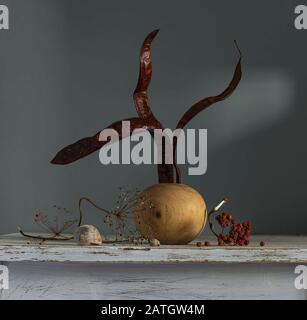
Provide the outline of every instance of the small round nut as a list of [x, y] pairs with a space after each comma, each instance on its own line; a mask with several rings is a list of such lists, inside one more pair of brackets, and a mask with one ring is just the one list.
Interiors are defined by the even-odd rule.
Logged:
[[101, 245], [102, 243], [102, 237], [100, 233], [97, 228], [92, 225], [83, 225], [79, 227], [78, 227], [74, 234], [74, 238], [78, 244], [83, 245]]
[[157, 239], [154, 238], [149, 240], [150, 246], [160, 246], [160, 241]]

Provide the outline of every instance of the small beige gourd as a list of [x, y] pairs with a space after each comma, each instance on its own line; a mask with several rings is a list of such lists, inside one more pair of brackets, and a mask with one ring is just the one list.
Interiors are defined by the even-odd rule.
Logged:
[[187, 185], [176, 183], [159, 183], [148, 188], [142, 192], [133, 207], [135, 225], [144, 238], [157, 239], [161, 244], [176, 245], [186, 244], [195, 239], [202, 231], [205, 225], [207, 217], [207, 211], [205, 201], [198, 191]]

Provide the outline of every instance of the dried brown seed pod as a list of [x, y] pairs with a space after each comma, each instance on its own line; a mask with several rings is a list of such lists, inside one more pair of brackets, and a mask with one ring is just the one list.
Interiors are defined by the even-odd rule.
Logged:
[[83, 225], [79, 227], [78, 227], [74, 234], [74, 238], [78, 244], [83, 245], [101, 245], [102, 243], [102, 237], [100, 233], [97, 228], [92, 225]]
[[[149, 101], [147, 91], [150, 83], [152, 72], [151, 45], [159, 30], [154, 30], [146, 37], [141, 47], [140, 58], [139, 76], [137, 85], [133, 94], [136, 110], [138, 114], [138, 118], [125, 119], [131, 121], [131, 131], [126, 133], [128, 136], [132, 134], [134, 129], [147, 129], [152, 133], [154, 129], [163, 129], [164, 128], [160, 121], [155, 117], [149, 105]], [[176, 129], [183, 129], [195, 116], [208, 107], [226, 99], [234, 92], [240, 82], [242, 76], [241, 65], [241, 52], [235, 40], [236, 47], [239, 53], [239, 59], [232, 78], [227, 88], [222, 92], [215, 96], [210, 96], [197, 102], [189, 108], [181, 118], [177, 124]], [[109, 141], [99, 141], [100, 131], [93, 136], [84, 138], [60, 150], [52, 160], [51, 163], [60, 165], [64, 165], [78, 160], [102, 148]], [[158, 171], [159, 183], [174, 183], [174, 168], [176, 173], [176, 182], [181, 183], [181, 177], [180, 170], [176, 163], [176, 157], [177, 137], [174, 137], [173, 149], [174, 159], [172, 165], [165, 162], [165, 154], [166, 146], [171, 142], [167, 139], [162, 143], [161, 154], [162, 163], [158, 165]], [[120, 140], [124, 138], [121, 133], [122, 131], [122, 120], [113, 123], [107, 127], [117, 131]]]

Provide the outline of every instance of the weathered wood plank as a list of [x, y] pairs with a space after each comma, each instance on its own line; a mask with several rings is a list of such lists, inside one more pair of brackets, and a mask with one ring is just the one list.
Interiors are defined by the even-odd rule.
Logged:
[[297, 290], [294, 286], [294, 266], [287, 264], [205, 264], [194, 263], [180, 264], [122, 264], [72, 263], [45, 263], [27, 262], [19, 263], [9, 264], [10, 276], [10, 289], [3, 292], [2, 299], [154, 299], [237, 299], [304, 299], [304, 290]]
[[[285, 236], [265, 236], [253, 237], [251, 246], [246, 247], [218, 247], [216, 246], [199, 248], [192, 244], [184, 246], [169, 246], [151, 247], [147, 245], [118, 245], [107, 244], [100, 246], [89, 247], [85, 246], [79, 246], [73, 242], [60, 241], [41, 244], [32, 242], [15, 234], [11, 235], [3, 236], [0, 239], [0, 261], [7, 262], [32, 261], [51, 262], [87, 262], [110, 263], [176, 263], [174, 262], [214, 263], [307, 263], [307, 237]], [[260, 239], [266, 242], [266, 247], [260, 247], [259, 244]]]

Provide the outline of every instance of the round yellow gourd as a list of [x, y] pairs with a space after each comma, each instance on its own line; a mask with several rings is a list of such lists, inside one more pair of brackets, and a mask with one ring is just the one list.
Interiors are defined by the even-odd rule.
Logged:
[[135, 203], [133, 208], [134, 216], [134, 220], [136, 227], [143, 236], [148, 239], [156, 238], [163, 244], [186, 244], [195, 239], [203, 229], [205, 225], [207, 217], [207, 210], [205, 202], [202, 196], [194, 189], [184, 184], [170, 183], [161, 183], [152, 186], [143, 191], [138, 199]]

